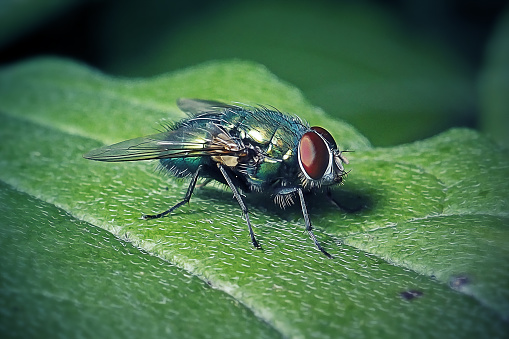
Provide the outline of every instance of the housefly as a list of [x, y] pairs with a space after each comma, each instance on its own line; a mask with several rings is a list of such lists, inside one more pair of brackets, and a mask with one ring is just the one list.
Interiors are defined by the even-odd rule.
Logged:
[[190, 177], [191, 181], [183, 199], [165, 211], [155, 215], [144, 215], [143, 219], [153, 219], [166, 216], [189, 201], [199, 178], [218, 181], [229, 186], [242, 211], [247, 224], [253, 246], [259, 249], [249, 218], [248, 210], [240, 193], [258, 192], [272, 196], [275, 203], [283, 208], [294, 203], [298, 198], [302, 211], [307, 232], [318, 249], [328, 257], [332, 258], [330, 254], [324, 250], [314, 235], [304, 197], [304, 192], [312, 192], [321, 188], [342, 183], [346, 173], [343, 164], [348, 162], [341, 152], [331, 134], [322, 127], [309, 127], [308, 123], [295, 116], [286, 115], [274, 108], [231, 105], [213, 101], [193, 99], [179, 99], [177, 103], [180, 109], [188, 114], [188, 118], [167, 127], [165, 131], [153, 135], [129, 140], [96, 149], [84, 155], [87, 159], [110, 162], [131, 161], [159, 159], [161, 168], [179, 178]]

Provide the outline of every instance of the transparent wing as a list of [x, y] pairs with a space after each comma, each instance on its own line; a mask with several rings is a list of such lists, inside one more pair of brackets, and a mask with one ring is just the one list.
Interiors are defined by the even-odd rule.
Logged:
[[184, 98], [180, 98], [176, 101], [178, 106], [182, 111], [191, 115], [197, 115], [205, 113], [217, 112], [227, 108], [234, 108], [235, 106], [230, 105], [216, 101], [210, 100], [194, 99]]
[[238, 156], [243, 154], [243, 147], [234, 141], [223, 129], [218, 126], [210, 123], [206, 128], [191, 126], [185, 126], [177, 130], [164, 132], [148, 136], [128, 140], [108, 146], [101, 147], [85, 154], [83, 157], [91, 160], [111, 162], [130, 161], [171, 158], [207, 156], [230, 155]]

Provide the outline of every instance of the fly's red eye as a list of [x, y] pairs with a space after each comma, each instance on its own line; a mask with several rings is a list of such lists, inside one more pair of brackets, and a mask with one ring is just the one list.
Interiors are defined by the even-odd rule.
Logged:
[[331, 144], [332, 148], [336, 149], [337, 147], [336, 143], [334, 139], [330, 133], [322, 127], [315, 126], [310, 128], [318, 133], [326, 140]]
[[299, 144], [299, 149], [300, 163], [302, 168], [311, 179], [318, 180], [322, 178], [329, 164], [330, 154], [329, 148], [321, 137], [316, 132], [307, 132], [302, 137]]

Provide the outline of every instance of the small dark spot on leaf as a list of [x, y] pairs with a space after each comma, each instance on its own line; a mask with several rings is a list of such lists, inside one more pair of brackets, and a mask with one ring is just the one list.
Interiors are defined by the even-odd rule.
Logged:
[[410, 290], [401, 292], [400, 291], [400, 295], [403, 299], [408, 300], [412, 300], [416, 298], [421, 297], [423, 294], [423, 292], [418, 290]]
[[482, 190], [479, 192], [479, 196], [482, 197], [487, 197], [490, 192], [491, 191], [486, 190]]
[[456, 290], [460, 290], [464, 288], [471, 283], [471, 278], [466, 274], [462, 274], [460, 275], [452, 276], [449, 282], [450, 287]]

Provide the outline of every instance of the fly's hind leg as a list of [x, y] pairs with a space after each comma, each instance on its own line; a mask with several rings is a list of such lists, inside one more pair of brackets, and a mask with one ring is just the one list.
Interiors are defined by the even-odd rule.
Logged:
[[243, 201], [241, 196], [237, 188], [233, 183], [231, 179], [226, 171], [222, 165], [218, 163], [217, 165], [228, 185], [232, 191], [234, 196], [239, 204], [241, 208], [247, 223], [249, 232], [253, 246], [256, 248], [261, 248], [256, 239], [251, 225], [247, 208]]
[[189, 202], [198, 179], [201, 168], [201, 164], [197, 169], [192, 178], [186, 194], [184, 198], [179, 202], [165, 211], [161, 213], [154, 215], [144, 215], [143, 214], [142, 219], [154, 219], [163, 217], [167, 215], [173, 211], [177, 209], [183, 205]]

